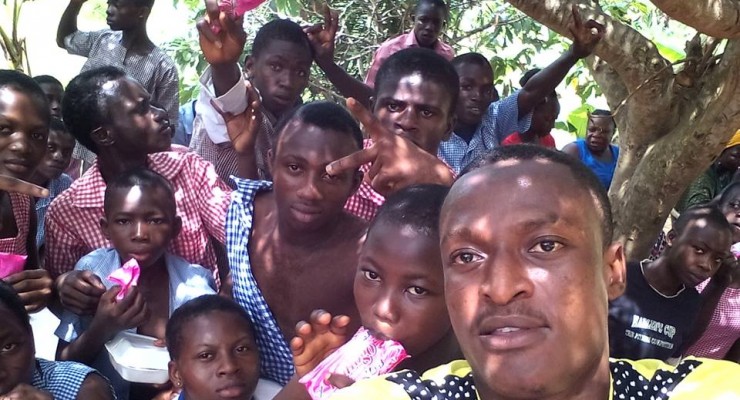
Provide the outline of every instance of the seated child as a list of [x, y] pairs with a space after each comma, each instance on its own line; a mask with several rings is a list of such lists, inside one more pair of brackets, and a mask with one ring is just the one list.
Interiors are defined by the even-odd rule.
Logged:
[[[0, 175], [19, 180], [30, 181], [34, 171], [46, 153], [47, 141], [50, 119], [50, 112], [45, 95], [37, 83], [31, 78], [17, 71], [0, 70], [0, 129], [4, 132], [9, 131], [13, 134], [3, 134], [0, 144]], [[0, 277], [13, 286], [26, 306], [28, 311], [37, 311], [44, 307], [51, 295], [51, 281], [47, 272], [39, 267], [38, 256], [35, 245], [36, 231], [36, 215], [32, 204], [33, 200], [29, 195], [0, 190], [0, 252], [14, 255], [27, 256], [23, 270], [4, 270]]]
[[0, 398], [24, 399], [89, 400], [108, 400], [114, 398], [113, 393], [106, 379], [93, 369], [75, 362], [56, 362], [35, 358], [33, 332], [28, 315], [19, 296], [7, 283], [0, 281], [0, 318], [3, 322], [0, 326], [0, 345], [2, 349], [2, 360], [0, 367], [2, 374], [0, 381]]
[[[57, 358], [83, 362], [96, 367], [112, 382], [119, 399], [129, 399], [129, 386], [110, 366], [104, 344], [121, 331], [127, 330], [164, 340], [166, 323], [172, 312], [185, 302], [201, 295], [215, 293], [215, 285], [211, 273], [203, 267], [192, 264], [164, 250], [179, 232], [182, 222], [176, 214], [174, 191], [168, 181], [151, 170], [135, 169], [124, 173], [109, 183], [105, 191], [104, 216], [100, 223], [102, 230], [114, 247], [97, 249], [84, 257], [75, 265], [75, 270], [89, 270], [107, 290], [101, 297], [95, 315], [82, 317], [67, 310], [62, 314], [60, 324], [55, 334], [61, 339]], [[122, 289], [106, 278], [133, 257], [141, 268], [138, 285], [132, 287], [122, 300], [116, 302], [116, 296]], [[131, 385], [131, 398], [140, 398], [133, 394], [138, 385]]]
[[641, 359], [647, 358], [665, 360], [675, 355], [691, 332], [701, 304], [701, 297], [695, 288], [700, 283], [712, 277], [729, 254], [732, 236], [732, 230], [724, 215], [714, 206], [703, 206], [687, 210], [679, 218], [674, 226], [675, 238], [670, 241], [664, 254], [654, 261], [628, 262], [627, 267], [627, 285], [624, 295], [610, 302], [609, 309], [609, 328], [610, 356], [614, 358]]
[[252, 324], [246, 312], [233, 301], [217, 295], [204, 295], [187, 302], [175, 311], [168, 322], [166, 331], [167, 345], [170, 355], [169, 372], [171, 381], [180, 393], [178, 399], [197, 400], [224, 399], [251, 400], [258, 382], [260, 361]]
[[52, 116], [48, 137], [47, 151], [34, 175], [33, 183], [49, 189], [49, 197], [36, 199], [36, 212], [37, 222], [36, 245], [40, 251], [44, 241], [44, 222], [47, 209], [56, 196], [68, 188], [72, 183], [72, 178], [64, 172], [69, 166], [75, 144], [75, 139], [67, 130], [61, 119]]
[[[445, 303], [442, 263], [439, 248], [438, 218], [448, 188], [440, 185], [414, 185], [401, 190], [389, 197], [370, 226], [366, 240], [361, 251], [354, 283], [354, 296], [363, 326], [377, 337], [399, 341], [411, 357], [397, 365], [396, 370], [407, 369], [422, 371], [462, 357], [450, 323]], [[291, 343], [298, 378], [308, 373], [332, 352], [347, 341], [352, 333], [347, 331], [348, 316], [333, 317], [324, 311], [315, 311], [309, 323], [301, 321], [296, 327], [296, 336]], [[295, 378], [285, 391], [298, 389]], [[333, 376], [331, 382], [346, 380], [341, 377]], [[301, 397], [296, 392], [284, 398]]]

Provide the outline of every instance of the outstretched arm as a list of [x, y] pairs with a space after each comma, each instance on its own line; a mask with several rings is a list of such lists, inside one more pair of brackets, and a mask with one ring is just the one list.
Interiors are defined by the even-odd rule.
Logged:
[[57, 44], [60, 48], [65, 48], [64, 39], [69, 35], [77, 31], [77, 17], [82, 6], [87, 0], [70, 0], [70, 1], [62, 16], [59, 24], [56, 38]]
[[518, 97], [519, 118], [529, 114], [548, 94], [552, 92], [565, 77], [569, 70], [574, 66], [577, 61], [590, 55], [603, 36], [605, 27], [593, 20], [588, 20], [584, 24], [577, 9], [574, 5], [572, 9], [573, 23], [569, 29], [573, 37], [573, 42], [569, 49], [551, 64], [533, 76], [520, 91]]
[[336, 35], [338, 28], [339, 13], [324, 5], [324, 23], [314, 25], [305, 29], [305, 31], [314, 50], [314, 58], [317, 64], [344, 97], [350, 98], [354, 98], [366, 107], [370, 107], [370, 101], [373, 91], [371, 88], [359, 80], [349, 75], [347, 72], [334, 62], [334, 50]]
[[239, 81], [241, 73], [237, 64], [246, 43], [246, 34], [242, 26], [243, 18], [234, 19], [218, 9], [218, 0], [206, 0], [206, 18], [197, 22], [197, 28], [199, 32], [199, 43], [205, 59], [211, 65], [213, 86], [217, 97], [227, 93]]

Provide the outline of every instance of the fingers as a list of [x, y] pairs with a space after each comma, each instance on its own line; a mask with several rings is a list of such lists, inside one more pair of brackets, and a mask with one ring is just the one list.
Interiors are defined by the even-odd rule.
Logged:
[[323, 310], [314, 310], [311, 315], [310, 322], [314, 331], [316, 335], [325, 333], [329, 331], [330, 325], [332, 318], [331, 314]]
[[212, 22], [219, 21], [219, 16], [220, 12], [219, 5], [218, 6], [219, 0], [205, 0], [206, 15], [209, 21]]
[[338, 11], [331, 9], [328, 4], [325, 4], [323, 9], [324, 21], [324, 28], [328, 31], [332, 38], [335, 38], [336, 34], [338, 30], [338, 22], [339, 16]]
[[208, 23], [205, 19], [201, 19], [196, 23], [196, 27], [200, 35], [201, 40], [214, 44], [218, 48], [222, 48], [223, 44], [217, 35], [212, 28], [212, 25]]
[[573, 24], [575, 29], [578, 30], [580, 29], [582, 25], [582, 21], [580, 13], [576, 4], [573, 4], [571, 8], [573, 20]]
[[348, 377], [344, 375], [336, 374], [330, 374], [328, 378], [327, 377], [328, 382], [339, 389], [341, 389], [350, 386], [356, 382]]
[[337, 335], [346, 335], [349, 324], [351, 321], [350, 317], [345, 315], [338, 315], [333, 318], [331, 323], [330, 328], [333, 333]]
[[593, 29], [596, 29], [596, 36], [602, 37], [605, 31], [605, 26], [598, 22], [594, 20], [591, 19], [586, 22], [585, 26], [589, 31], [593, 31]]
[[49, 196], [49, 191], [42, 187], [33, 184], [10, 176], [0, 175], [0, 190], [28, 195], [33, 197], [44, 198]]
[[392, 137], [393, 133], [384, 128], [375, 116], [364, 106], [354, 98], [348, 98], [346, 102], [347, 107], [351, 113], [364, 127], [366, 132], [371, 139], [376, 142], [385, 137]]
[[85, 287], [88, 291], [89, 294], [97, 295], [97, 296], [101, 295], [106, 289], [100, 278], [91, 271], [87, 270], [82, 272], [80, 277], [81, 281], [85, 283]]
[[364, 164], [373, 162], [377, 156], [377, 150], [374, 146], [366, 149], [360, 150], [333, 162], [327, 165], [326, 170], [329, 175], [338, 175], [344, 172], [348, 172], [353, 171], [359, 168]]
[[141, 294], [136, 286], [132, 286], [124, 298], [117, 306], [121, 309], [125, 310], [121, 315], [120, 320], [130, 327], [138, 326], [142, 324], [148, 319], [149, 315], [148, 309], [144, 298]]
[[261, 97], [259, 93], [252, 83], [248, 81], [246, 84], [247, 98], [250, 105], [252, 109], [256, 112], [261, 106]]
[[238, 37], [245, 36], [246, 34], [243, 29], [242, 25], [243, 21], [243, 17], [236, 18], [236, 19], [230, 16], [225, 12], [221, 12], [218, 19], [219, 23], [228, 34]]

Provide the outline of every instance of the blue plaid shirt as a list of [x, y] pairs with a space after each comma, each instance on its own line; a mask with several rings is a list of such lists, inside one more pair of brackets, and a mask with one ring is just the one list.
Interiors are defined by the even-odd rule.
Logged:
[[36, 368], [34, 368], [31, 384], [34, 388], [50, 392], [55, 400], [76, 400], [78, 397], [78, 392], [87, 376], [98, 372], [93, 369], [83, 364], [74, 362], [62, 361], [55, 362], [36, 358]]
[[271, 312], [263, 296], [252, 272], [248, 247], [251, 230], [253, 226], [254, 206], [254, 199], [259, 191], [267, 191], [272, 189], [272, 183], [267, 181], [259, 181], [240, 179], [232, 177], [237, 186], [237, 190], [232, 193], [232, 200], [227, 214], [226, 225], [226, 243], [229, 263], [232, 275], [234, 300], [244, 308], [250, 317], [254, 326], [261, 359], [261, 377], [269, 379], [284, 385], [290, 380], [294, 373], [292, 354], [281, 330]]
[[45, 215], [49, 205], [58, 195], [71, 186], [73, 181], [71, 177], [66, 174], [62, 173], [59, 177], [50, 181], [47, 189], [49, 190], [49, 196], [45, 198], [37, 198], [35, 204], [37, 220], [36, 247], [39, 248], [44, 244], [44, 238], [45, 234], [44, 225]]
[[469, 164], [483, 154], [497, 146], [509, 135], [515, 132], [526, 132], [530, 127], [532, 112], [519, 119], [518, 98], [519, 91], [515, 91], [512, 95], [491, 104], [488, 108], [481, 123], [471, 139], [469, 143], [453, 132], [449, 140], [441, 142], [438, 157], [448, 163], [454, 170], [458, 174]]

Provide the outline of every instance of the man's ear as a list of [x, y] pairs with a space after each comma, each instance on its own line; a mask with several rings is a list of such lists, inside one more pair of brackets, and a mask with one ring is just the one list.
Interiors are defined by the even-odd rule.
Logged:
[[106, 217], [102, 217], [99, 221], [99, 224], [102, 232], [104, 236], [107, 240], [110, 240], [109, 228], [109, 224]]
[[176, 238], [179, 234], [181, 232], [182, 226], [182, 221], [181, 217], [177, 216], [176, 215], [173, 221], [172, 234], [172, 239]]
[[626, 287], [626, 262], [623, 245], [619, 242], [615, 242], [605, 249], [603, 256], [604, 272], [604, 278], [607, 289], [608, 297], [610, 301], [615, 299], [622, 295]]
[[676, 234], [675, 230], [671, 229], [666, 235], [665, 233], [665, 238], [666, 246], [668, 247], [672, 247], [674, 239], [676, 238]]
[[105, 127], [101, 126], [94, 129], [90, 134], [92, 140], [99, 148], [111, 146], [115, 143], [115, 139], [111, 131]]

